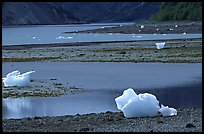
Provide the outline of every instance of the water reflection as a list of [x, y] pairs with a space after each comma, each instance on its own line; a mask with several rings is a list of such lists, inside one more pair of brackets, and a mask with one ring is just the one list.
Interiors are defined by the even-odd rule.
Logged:
[[18, 118], [24, 116], [24, 114], [29, 113], [31, 110], [32, 112], [32, 106], [30, 100], [25, 98], [14, 98], [16, 99], [9, 98], [5, 98], [7, 99], [3, 99], [3, 117], [8, 118], [6, 117], [14, 118]]
[[[88, 91], [80, 93], [62, 96], [60, 97], [43, 97], [41, 98], [37, 97], [17, 98], [13, 98], [3, 99], [3, 118], [19, 118], [39, 116], [56, 116], [71, 115], [92, 113], [96, 113], [110, 111], [119, 111], [116, 106], [114, 99], [122, 94], [123, 91], [115, 90], [99, 90], [95, 91], [91, 90], [93, 91]], [[147, 92], [155, 95], [161, 104], [167, 105], [171, 107], [178, 108], [184, 108], [201, 107], [202, 103], [202, 83], [201, 82], [190, 85], [173, 87], [168, 87], [164, 89], [148, 89], [142, 90], [134, 89], [137, 94]]]

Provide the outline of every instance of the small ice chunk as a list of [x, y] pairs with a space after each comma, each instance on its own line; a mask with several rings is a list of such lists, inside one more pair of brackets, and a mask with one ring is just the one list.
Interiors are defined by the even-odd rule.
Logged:
[[72, 39], [74, 37], [69, 36], [71, 37], [68, 37], [68, 39]]
[[185, 34], [186, 34], [186, 32], [182, 33]]
[[36, 37], [34, 36], [31, 38], [36, 39]]
[[141, 29], [144, 28], [144, 25], [141, 25]]
[[162, 43], [155, 43], [155, 44], [157, 48], [157, 49], [161, 49], [164, 48], [165, 44], [165, 42], [160, 42]]
[[62, 36], [60, 36], [55, 39], [60, 39], [64, 37]]
[[178, 25], [175, 25], [175, 27], [178, 27]]
[[169, 108], [167, 105], [165, 108], [165, 106], [161, 104], [161, 109], [160, 107], [159, 112], [164, 116], [170, 116], [177, 115], [177, 110], [173, 108]]
[[30, 74], [36, 71], [30, 71], [23, 74], [19, 74], [21, 73], [17, 70], [12, 72], [7, 74], [5, 78], [2, 78], [2, 82], [5, 84], [3, 85], [7, 87], [10, 86], [30, 86]]

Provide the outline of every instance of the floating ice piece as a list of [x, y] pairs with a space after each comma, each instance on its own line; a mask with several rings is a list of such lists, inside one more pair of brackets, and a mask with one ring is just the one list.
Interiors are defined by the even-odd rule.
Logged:
[[71, 37], [67, 37], [68, 39], [72, 39], [74, 37], [69, 36]]
[[177, 115], [177, 113], [176, 109], [172, 108], [166, 107], [163, 105], [159, 106], [159, 102], [155, 96], [151, 94], [147, 93], [137, 95], [132, 88], [128, 88], [127, 90], [124, 90], [122, 95], [116, 98], [115, 99], [116, 104], [118, 109], [121, 110], [126, 118], [141, 117], [150, 117], [157, 116], [159, 111], [163, 116], [170, 116]]
[[58, 39], [71, 39], [74, 38], [70, 36], [68, 37], [58, 36], [60, 37], [55, 38]]
[[147, 93], [137, 95], [134, 91], [133, 89], [129, 88], [123, 92], [122, 96], [117, 97], [115, 100], [116, 104], [117, 104], [117, 108], [123, 112], [125, 117], [127, 118], [138, 117], [145, 117], [147, 116], [152, 117], [157, 115], [159, 108], [160, 110], [159, 103], [159, 102], [154, 95]]
[[155, 43], [155, 44], [157, 47], [157, 49], [161, 49], [164, 48], [165, 44], [165, 42], [160, 42], [162, 43]]
[[60, 39], [64, 37], [62, 36], [60, 36], [55, 39]]
[[5, 84], [3, 85], [7, 87], [10, 86], [30, 86], [30, 74], [36, 71], [31, 71], [21, 74], [20, 73], [17, 69], [16, 71], [14, 71], [10, 73], [7, 74], [5, 78], [2, 78], [2, 82]]
[[142, 24], [141, 29], [144, 28], [144, 24], [143, 26]]
[[175, 25], [175, 27], [178, 27], [178, 25]]
[[159, 29], [155, 29], [158, 31], [159, 31]]
[[165, 106], [161, 104], [161, 109], [160, 107], [159, 112], [164, 116], [170, 116], [177, 115], [177, 110], [173, 108], [169, 108], [167, 105], [165, 108]]
[[186, 32], [182, 33], [185, 34], [186, 34]]
[[36, 37], [34, 36], [31, 38], [36, 39]]

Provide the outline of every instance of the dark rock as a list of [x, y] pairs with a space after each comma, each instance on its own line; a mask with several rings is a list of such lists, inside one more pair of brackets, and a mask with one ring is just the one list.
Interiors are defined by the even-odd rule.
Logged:
[[83, 132], [81, 131], [85, 132], [91, 130], [88, 128], [83, 128], [78, 131]]
[[34, 119], [41, 119], [41, 117], [39, 117], [35, 116]]
[[64, 120], [62, 119], [57, 120], [62, 122]]
[[156, 122], [159, 123], [164, 123], [164, 122], [160, 120], [161, 121]]
[[112, 112], [111, 111], [107, 111], [106, 114], [111, 114]]
[[56, 78], [52, 78], [49, 80], [58, 80]]
[[196, 126], [190, 123], [189, 122], [186, 126], [186, 128], [189, 128], [196, 127]]

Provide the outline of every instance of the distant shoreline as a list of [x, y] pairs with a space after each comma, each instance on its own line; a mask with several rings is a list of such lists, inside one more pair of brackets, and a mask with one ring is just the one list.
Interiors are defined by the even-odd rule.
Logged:
[[[63, 32], [66, 33], [115, 33], [132, 34], [170, 34], [180, 34], [185, 33], [189, 34], [196, 33], [201, 33], [202, 35], [202, 22], [175, 22], [173, 23], [150, 23], [138, 24], [136, 23], [132, 25], [127, 25], [123, 26], [123, 25], [116, 27], [104, 28], [89, 30], [78, 31], [68, 32]], [[143, 28], [141, 27], [142, 25], [143, 27]]]
[[10, 45], [2, 46], [2, 49], [5, 50], [14, 50], [32, 48], [36, 48], [53, 47], [61, 47], [78, 46], [85, 46], [96, 45], [104, 43], [121, 43], [125, 42], [123, 43], [134, 42], [150, 42], [155, 41], [156, 43], [156, 41], [160, 42], [173, 41], [198, 41], [203, 39], [201, 38], [187, 38], [185, 39], [174, 39], [158, 40], [138, 40], [122, 41], [108, 41], [92, 42], [81, 42], [65, 43], [58, 43], [42, 44], [30, 44], [14, 45]]

